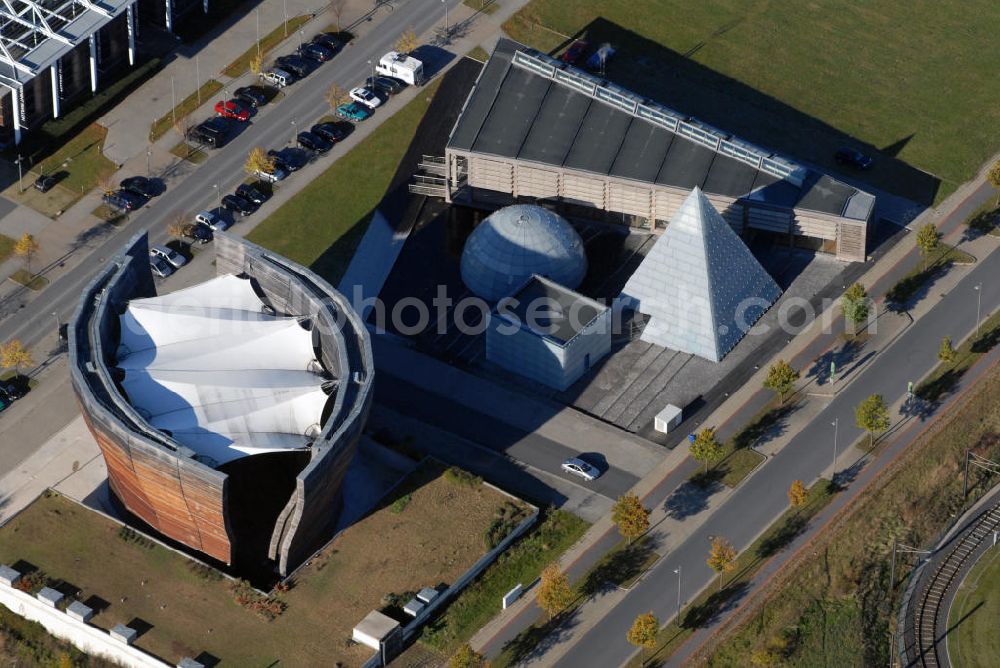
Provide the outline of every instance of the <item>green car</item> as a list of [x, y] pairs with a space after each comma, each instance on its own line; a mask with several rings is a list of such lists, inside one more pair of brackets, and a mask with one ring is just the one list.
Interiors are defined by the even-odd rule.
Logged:
[[357, 102], [350, 102], [338, 106], [335, 113], [342, 118], [353, 121], [362, 121], [368, 118], [372, 115], [372, 111], [366, 106]]

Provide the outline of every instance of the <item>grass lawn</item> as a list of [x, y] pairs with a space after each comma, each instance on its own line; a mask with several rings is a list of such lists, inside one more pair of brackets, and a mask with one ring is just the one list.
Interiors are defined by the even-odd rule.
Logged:
[[208, 159], [208, 154], [204, 151], [190, 146], [184, 141], [182, 141], [171, 148], [170, 152], [174, 155], [195, 164], [200, 164]]
[[466, 54], [466, 56], [475, 60], [485, 63], [489, 57], [489, 53], [485, 49], [480, 46], [476, 46]]
[[721, 482], [733, 489], [767, 458], [752, 448], [762, 442], [772, 430], [780, 431], [783, 420], [795, 407], [795, 400], [789, 397], [784, 404], [779, 406], [776, 398], [766, 405], [738, 432], [724, 444], [724, 456], [722, 460], [707, 470], [701, 469], [691, 475], [689, 479], [698, 484], [709, 485]]
[[22, 268], [12, 273], [9, 279], [33, 291], [38, 291], [44, 288], [50, 281], [43, 276], [32, 274]]
[[439, 80], [431, 84], [405, 106], [271, 215], [248, 235], [248, 239], [315, 270], [334, 285], [338, 283], [363, 236], [374, 210], [382, 199], [413, 136], [439, 85]]
[[197, 90], [180, 101], [173, 110], [157, 120], [152, 124], [149, 136], [150, 142], [154, 142], [163, 136], [172, 128], [175, 117], [179, 121], [185, 118], [201, 105], [210, 100], [223, 86], [220, 82], [214, 79], [209, 79]]
[[1000, 123], [1000, 89], [994, 84], [1000, 16], [991, 0], [947, 0], [919, 3], [846, 3], [836, 0], [790, 3], [750, 3], [740, 0], [694, 3], [681, 0], [534, 0], [503, 25], [507, 35], [548, 52], [567, 47], [572, 38], [582, 36], [594, 45], [608, 40], [620, 49], [608, 67], [610, 78], [662, 102], [751, 141], [834, 168], [833, 153], [840, 144], [858, 142], [867, 150], [877, 150], [876, 164], [864, 180], [920, 201], [938, 201], [969, 179], [999, 147], [994, 130]]
[[921, 290], [927, 283], [949, 269], [955, 264], [971, 264], [975, 262], [974, 257], [950, 245], [941, 243], [939, 248], [927, 256], [921, 258], [920, 264], [897, 282], [894, 286], [887, 291], [884, 299], [894, 308], [907, 308], [911, 306], [923, 296], [926, 291]]
[[[108, 603], [92, 622], [103, 629], [138, 617], [152, 625], [135, 643], [170, 662], [205, 651], [233, 666], [289, 665], [358, 666], [370, 656], [371, 650], [350, 642], [351, 628], [373, 609], [383, 608], [386, 595], [405, 595], [423, 587], [453, 582], [487, 551], [483, 535], [510, 498], [481, 483], [461, 484], [442, 474], [442, 468], [431, 461], [410, 475], [384, 504], [346, 530], [296, 575], [290, 591], [275, 594], [288, 608], [271, 622], [236, 604], [230, 583], [217, 573], [134, 534], [120, 533], [120, 526], [56, 494], [48, 492], [0, 529], [0, 563], [15, 564], [22, 560], [45, 572], [48, 578], [85, 601], [96, 597]], [[393, 498], [410, 493], [411, 501], [397, 514], [389, 506]]]
[[742, 617], [739, 624], [724, 630], [702, 657], [694, 657], [692, 664], [705, 660], [709, 666], [745, 666], [750, 655], [762, 651], [771, 653], [776, 665], [813, 666], [852, 665], [888, 665], [888, 637], [912, 560], [905, 558], [897, 563], [895, 587], [888, 580], [893, 537], [908, 545], [925, 546], [935, 541], [957, 515], [997, 481], [980, 471], [972, 472], [970, 499], [962, 500], [962, 473], [966, 449], [996, 461], [1000, 454], [1000, 368], [994, 368], [926, 433], [906, 450], [905, 456], [890, 467], [784, 570], [778, 575], [766, 597]]
[[17, 240], [2, 234], [0, 234], [0, 263], [4, 262], [13, 254], [13, 250]]
[[[266, 66], [267, 54], [276, 47], [289, 36], [294, 36], [298, 28], [310, 20], [311, 16], [302, 15], [289, 18], [287, 22], [287, 33], [284, 23], [263, 37], [259, 43], [259, 51], [263, 57]], [[222, 70], [223, 74], [232, 78], [236, 78], [248, 70], [251, 60], [258, 54], [258, 44], [254, 44], [235, 60]]]
[[433, 621], [424, 628], [420, 639], [421, 643], [446, 655], [450, 655], [501, 610], [500, 599], [518, 583], [528, 585], [538, 578], [545, 566], [557, 559], [583, 535], [590, 524], [569, 513], [559, 510], [550, 510], [530, 531], [511, 547]]
[[491, 15], [500, 9], [500, 0], [463, 0], [463, 4], [467, 7], [476, 11], [489, 15]]
[[990, 668], [1000, 665], [1000, 635], [995, 632], [996, 621], [1000, 616], [1000, 598], [996, 594], [1000, 589], [1000, 550], [991, 550], [985, 554], [969, 573], [960, 586], [949, 615], [948, 628], [958, 629], [948, 637], [948, 652], [953, 665], [969, 668]]

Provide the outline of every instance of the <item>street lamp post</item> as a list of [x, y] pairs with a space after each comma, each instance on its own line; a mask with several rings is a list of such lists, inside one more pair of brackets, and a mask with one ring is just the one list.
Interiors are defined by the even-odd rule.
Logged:
[[146, 152], [147, 174], [147, 178], [151, 178], [151, 170], [150, 166], [151, 154], [151, 147], [148, 147]]
[[682, 567], [680, 565], [673, 571], [678, 575], [677, 582], [677, 599], [676, 624], [680, 627], [681, 605], [681, 572]]
[[371, 72], [371, 85], [374, 93], [375, 70], [374, 63], [370, 58], [367, 62], [370, 68]]
[[975, 335], [978, 340], [980, 329], [981, 307], [982, 283], [979, 283], [974, 286], [974, 289], [977, 293], [977, 307], [976, 322]]
[[296, 129], [296, 121], [293, 117], [290, 122], [291, 128], [291, 134], [290, 143], [293, 144], [295, 143]]
[[835, 478], [838, 447], [839, 416], [831, 423], [834, 428], [833, 453], [833, 458], [831, 476], [831, 482], [833, 482]]
[[216, 190], [218, 207], [221, 209], [221, 189], [218, 183], [217, 183], [212, 186]]
[[22, 173], [22, 162], [23, 158], [19, 152], [17, 155], [16, 163], [18, 168], [18, 192], [23, 194]]
[[447, 0], [440, 0], [444, 6], [445, 12], [445, 23], [444, 28], [446, 35], [450, 30], [449, 26], [448, 13], [448, 9]]

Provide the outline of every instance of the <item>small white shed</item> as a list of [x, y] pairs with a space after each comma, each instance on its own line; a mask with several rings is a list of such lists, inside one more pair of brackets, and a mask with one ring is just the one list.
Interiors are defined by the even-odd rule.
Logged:
[[654, 417], [654, 428], [657, 432], [664, 433], [668, 433], [679, 425], [682, 420], [682, 409], [672, 404], [669, 404]]
[[378, 611], [372, 611], [359, 623], [353, 629], [352, 638], [357, 642], [378, 651], [382, 640], [391, 634], [401, 623]]

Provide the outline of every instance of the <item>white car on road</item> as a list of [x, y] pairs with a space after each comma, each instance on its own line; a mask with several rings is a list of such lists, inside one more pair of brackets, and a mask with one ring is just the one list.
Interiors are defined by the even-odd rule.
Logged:
[[382, 102], [381, 98], [372, 91], [366, 87], [357, 87], [352, 89], [349, 94], [352, 99], [372, 109], [377, 108]]
[[581, 477], [587, 481], [593, 481], [601, 475], [600, 470], [583, 460], [578, 458], [570, 458], [563, 462], [561, 467], [564, 472]]

